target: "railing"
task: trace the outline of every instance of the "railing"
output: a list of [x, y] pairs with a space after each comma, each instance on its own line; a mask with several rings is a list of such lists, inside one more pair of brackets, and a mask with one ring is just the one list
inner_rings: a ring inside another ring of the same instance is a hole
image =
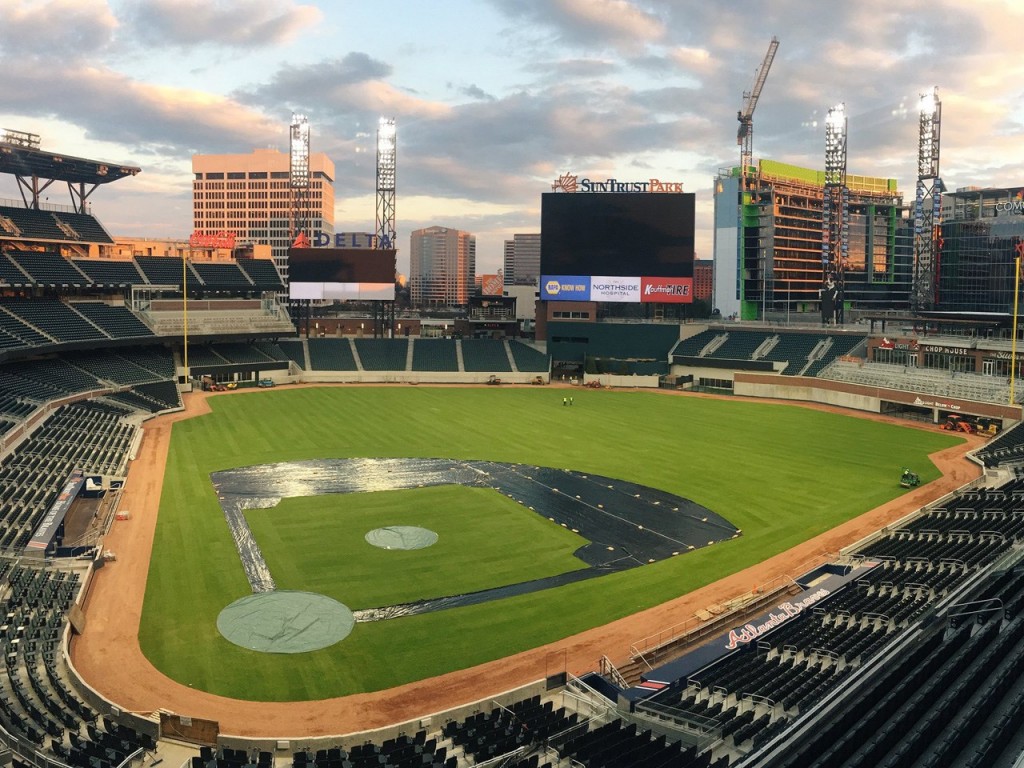
[[611, 677], [612, 681], [616, 683], [620, 688], [625, 689], [629, 687], [628, 683], [616, 667], [606, 655], [602, 655], [600, 662], [600, 675]]
[[[703, 618], [695, 615], [683, 621], [633, 643], [630, 647], [630, 659], [644, 663], [648, 669], [653, 669], [653, 665], [658, 659], [659, 653], [670, 646], [683, 644], [688, 645], [699, 639], [710, 636], [720, 631], [725, 623], [733, 617], [743, 613], [755, 602], [762, 602], [780, 593], [796, 584], [795, 577], [788, 574], [782, 574], [757, 587], [733, 601], [734, 606], [718, 614]], [[835, 557], [835, 553], [823, 552], [807, 560], [794, 571], [797, 576]]]
[[[66, 205], [39, 202], [39, 210], [68, 213], [74, 214], [79, 212], [76, 208]], [[26, 208], [23, 201], [19, 200], [4, 198], [0, 198], [0, 206], [9, 207], [25, 210], [34, 210]]]

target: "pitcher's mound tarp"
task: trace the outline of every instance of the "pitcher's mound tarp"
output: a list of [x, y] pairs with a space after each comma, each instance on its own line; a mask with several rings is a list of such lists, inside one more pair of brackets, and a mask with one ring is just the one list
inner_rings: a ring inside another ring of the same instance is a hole
[[301, 653], [325, 648], [347, 637], [354, 625], [353, 614], [345, 605], [324, 595], [308, 592], [283, 590], [258, 593], [241, 598], [222, 609], [217, 620], [218, 631], [229, 641], [247, 649], [269, 653]]
[[431, 546], [437, 542], [439, 537], [437, 533], [425, 528], [414, 526], [389, 526], [371, 530], [365, 534], [364, 538], [370, 545], [389, 550], [417, 550]]

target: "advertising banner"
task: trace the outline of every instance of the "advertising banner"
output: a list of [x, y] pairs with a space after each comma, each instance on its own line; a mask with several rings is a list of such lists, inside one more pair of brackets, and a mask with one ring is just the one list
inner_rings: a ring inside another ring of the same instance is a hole
[[646, 303], [693, 303], [693, 278], [665, 277], [642, 277], [641, 282], [641, 294], [640, 301]]
[[540, 283], [542, 300], [553, 301], [590, 301], [590, 276], [542, 275]]
[[590, 301], [596, 301], [636, 303], [641, 301], [641, 277], [605, 276], [593, 276], [591, 278]]

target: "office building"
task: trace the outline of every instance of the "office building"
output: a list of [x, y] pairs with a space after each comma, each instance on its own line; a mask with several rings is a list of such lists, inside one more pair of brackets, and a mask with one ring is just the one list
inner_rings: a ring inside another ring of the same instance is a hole
[[[290, 154], [274, 149], [257, 149], [248, 154], [196, 155], [192, 156], [194, 231], [201, 234], [233, 233], [238, 244], [270, 244], [275, 264], [287, 284], [287, 251], [292, 242], [293, 192], [290, 183]], [[314, 242], [322, 235], [334, 236], [334, 164], [324, 153], [314, 153], [309, 156], [310, 183], [300, 209], [307, 236]]]
[[540, 252], [541, 234], [515, 234], [512, 240], [504, 240], [504, 265], [503, 270], [505, 286], [519, 285], [538, 286], [540, 271]]
[[410, 302], [413, 307], [419, 308], [467, 306], [475, 285], [475, 257], [476, 241], [475, 236], [467, 232], [439, 226], [412, 231], [410, 238]]

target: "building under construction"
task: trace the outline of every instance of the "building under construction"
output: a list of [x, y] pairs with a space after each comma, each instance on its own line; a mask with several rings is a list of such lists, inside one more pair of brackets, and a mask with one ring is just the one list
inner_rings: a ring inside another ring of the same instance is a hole
[[[715, 307], [726, 317], [735, 316], [741, 319], [817, 320], [821, 315], [822, 290], [830, 271], [823, 266], [823, 205], [826, 173], [770, 160], [759, 160], [756, 166], [721, 170], [715, 179], [714, 212]], [[872, 311], [908, 308], [913, 280], [913, 226], [905, 214], [896, 180], [847, 174], [849, 216], [844, 256], [837, 275], [839, 298], [846, 310]]]

